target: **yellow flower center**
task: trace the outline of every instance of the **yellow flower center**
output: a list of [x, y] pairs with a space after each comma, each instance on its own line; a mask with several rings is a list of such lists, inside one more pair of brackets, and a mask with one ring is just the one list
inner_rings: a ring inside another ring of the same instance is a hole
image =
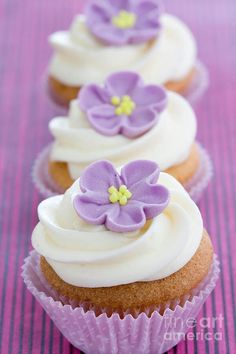
[[113, 17], [112, 20], [113, 25], [121, 29], [128, 29], [134, 27], [134, 26], [136, 22], [136, 16], [134, 13], [123, 10], [121, 10], [118, 14], [118, 15]]
[[123, 96], [121, 98], [117, 96], [113, 96], [111, 99], [111, 104], [115, 106], [116, 107], [115, 112], [116, 115], [125, 115], [130, 116], [133, 112], [136, 106], [135, 102], [127, 95]]
[[116, 187], [112, 186], [108, 188], [109, 198], [110, 202], [114, 204], [114, 203], [119, 202], [119, 204], [123, 206], [127, 204], [128, 200], [132, 197], [132, 194], [128, 189], [126, 185], [121, 185], [118, 191]]

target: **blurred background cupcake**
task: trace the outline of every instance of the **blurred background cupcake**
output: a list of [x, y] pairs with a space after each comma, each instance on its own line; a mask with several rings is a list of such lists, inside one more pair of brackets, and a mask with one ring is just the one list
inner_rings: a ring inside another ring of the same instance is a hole
[[[205, 188], [211, 176], [211, 168], [209, 158], [196, 141], [196, 117], [189, 103], [180, 95], [167, 90], [157, 85], [146, 84], [138, 74], [131, 72], [116, 72], [109, 76], [101, 86], [95, 84], [85, 85], [79, 93], [79, 99], [71, 101], [68, 117], [56, 117], [49, 122], [49, 129], [54, 137], [54, 141], [45, 159], [35, 168], [39, 170], [36, 174], [41, 173], [41, 168], [46, 169], [49, 177], [57, 187], [56, 192], [65, 191], [81, 174], [84, 169], [92, 162], [102, 159], [110, 159], [116, 166], [120, 166], [134, 159], [151, 159], [159, 163], [161, 170], [171, 174], [190, 190], [194, 187], [195, 192]], [[36, 182], [41, 178], [35, 177]], [[196, 187], [200, 182], [200, 188]]]
[[148, 82], [163, 85], [170, 90], [184, 94], [193, 86], [195, 91], [198, 70], [196, 42], [194, 37], [188, 28], [180, 19], [164, 12], [161, 2], [157, 0], [128, 1], [124, 0], [106, 0], [100, 1], [94, 0], [88, 2], [83, 14], [77, 15], [68, 31], [59, 31], [50, 35], [49, 40], [54, 52], [48, 68], [48, 84], [51, 95], [56, 102], [61, 104], [66, 105], [73, 99], [77, 97], [78, 91], [85, 85], [92, 82], [100, 84], [114, 71], [123, 70], [131, 70], [140, 74]]

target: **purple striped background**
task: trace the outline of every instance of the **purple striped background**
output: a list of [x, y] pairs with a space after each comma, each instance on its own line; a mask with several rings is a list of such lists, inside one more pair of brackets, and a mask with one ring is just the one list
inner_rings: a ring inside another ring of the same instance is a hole
[[[38, 153], [50, 140], [47, 125], [48, 121], [55, 113], [54, 107], [49, 104], [43, 91], [44, 87], [43, 76], [50, 52], [47, 42], [47, 35], [57, 29], [67, 28], [73, 15], [81, 8], [82, 0], [26, 0], [22, 1], [0, 0], [0, 163], [0, 353], [79, 353], [63, 337], [25, 288], [20, 276], [22, 263], [30, 248], [30, 238], [32, 230], [37, 221], [36, 207], [41, 198], [32, 184], [30, 174], [33, 161]], [[199, 320], [204, 316], [219, 316], [221, 313], [224, 318], [222, 328], [206, 328], [205, 332], [213, 334], [218, 331], [222, 333], [222, 341], [191, 340], [182, 342], [170, 352], [175, 353], [235, 353], [235, 324], [236, 312], [235, 303], [236, 233], [236, 67], [236, 0], [200, 0], [196, 1], [184, 0], [174, 1], [166, 0], [166, 6], [169, 11], [177, 14], [189, 24], [198, 39], [200, 56], [209, 68], [211, 79], [210, 89], [199, 105], [197, 111], [199, 118], [199, 139], [209, 151], [214, 161], [215, 169], [215, 177], [201, 200], [200, 205], [206, 226], [210, 233], [221, 262], [222, 273], [216, 289], [203, 308], [199, 316]], [[198, 326], [194, 329], [193, 333], [203, 330], [198, 321]]]

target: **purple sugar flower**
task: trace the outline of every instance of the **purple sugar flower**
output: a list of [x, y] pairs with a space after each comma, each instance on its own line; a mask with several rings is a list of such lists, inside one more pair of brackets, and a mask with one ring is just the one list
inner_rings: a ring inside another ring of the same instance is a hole
[[154, 162], [146, 160], [138, 160], [129, 163], [122, 168], [120, 175], [115, 169], [111, 163], [107, 161], [99, 161], [92, 164], [86, 169], [80, 179], [80, 183], [81, 193], [74, 198], [74, 207], [79, 216], [87, 222], [96, 225], [104, 224], [106, 228], [115, 232], [129, 232], [137, 230], [141, 228], [145, 225], [147, 219], [153, 218], [162, 212], [168, 204], [169, 200], [169, 191], [163, 186], [157, 184], [160, 171], [158, 165]]
[[111, 136], [121, 134], [129, 138], [135, 138], [145, 133], [153, 127], [157, 122], [159, 118], [159, 113], [167, 106], [167, 96], [166, 92], [161, 86], [155, 85], [145, 85], [139, 75], [133, 72], [118, 72], [111, 75], [107, 78], [103, 87], [93, 84], [84, 86], [79, 93], [79, 104], [81, 108], [87, 115], [88, 120], [95, 130], [104, 135]]
[[106, 44], [111, 45], [124, 45], [130, 43], [140, 43], [145, 42], [157, 36], [158, 32], [160, 29], [160, 17], [161, 9], [159, 0], [92, 0], [86, 8], [85, 12], [87, 24], [91, 32], [99, 39]]

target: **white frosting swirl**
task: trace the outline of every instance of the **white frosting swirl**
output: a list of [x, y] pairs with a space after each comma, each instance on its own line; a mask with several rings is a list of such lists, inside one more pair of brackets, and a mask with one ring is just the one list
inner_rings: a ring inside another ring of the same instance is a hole
[[39, 253], [45, 257], [59, 277], [69, 284], [86, 287], [104, 287], [130, 283], [138, 281], [147, 281], [161, 279], [174, 273], [184, 266], [192, 257], [198, 248], [202, 237], [203, 229], [202, 219], [199, 210], [181, 185], [172, 177], [165, 173], [161, 173], [158, 183], [167, 187], [170, 192], [170, 203], [162, 213], [147, 224], [145, 228], [132, 233], [117, 233], [109, 231], [102, 225], [96, 226], [85, 223], [76, 213], [73, 207], [74, 196], [79, 192], [79, 179], [65, 194], [47, 199], [40, 204], [38, 208], [39, 222], [33, 232], [32, 239], [33, 246]]
[[168, 92], [168, 107], [160, 114], [160, 118], [157, 124], [148, 132], [142, 136], [135, 139], [129, 139], [121, 135], [109, 137], [96, 132], [91, 126], [85, 115], [80, 109], [77, 101], [72, 101], [70, 106], [69, 117], [61, 117], [55, 118], [49, 123], [49, 127], [55, 139], [52, 149], [51, 156], [51, 160], [67, 162], [70, 174], [74, 180], [80, 176], [83, 169], [91, 163], [97, 160], [106, 159], [110, 160], [115, 166], [120, 166], [134, 159], [147, 159], [156, 161], [159, 165], [162, 171], [168, 168], [184, 161], [188, 156], [196, 134], [196, 120], [194, 112], [188, 102], [178, 94]]
[[69, 86], [81, 86], [91, 82], [96, 83], [102, 83], [108, 75], [115, 71], [129, 70], [137, 72], [142, 76], [145, 81], [159, 84], [163, 84], [169, 81], [177, 81], [183, 79], [191, 70], [194, 66], [196, 59], [196, 44], [193, 35], [184, 23], [175, 17], [170, 15], [165, 14], [161, 18], [162, 29], [157, 37], [151, 41], [143, 44], [119, 46], [110, 46], [104, 45], [95, 38], [88, 29], [86, 25], [84, 16], [80, 15], [76, 17], [69, 31], [60, 31], [53, 34], [48, 38], [54, 49], [54, 54], [50, 64], [49, 71], [51, 75], [63, 83]]
[[33, 232], [32, 237], [33, 247], [44, 257], [61, 279], [72, 285], [86, 287], [105, 287], [141, 281], [148, 281], [161, 279], [174, 273], [183, 267], [192, 257], [199, 246], [202, 237], [203, 229], [202, 219], [199, 210], [181, 185], [171, 176], [162, 172], [158, 182], [168, 188], [170, 192], [170, 203], [162, 213], [147, 224], [145, 228], [131, 233], [117, 233], [107, 230], [103, 225], [97, 226], [86, 224], [76, 213], [73, 207], [74, 196], [79, 192], [79, 180], [63, 195], [50, 198], [39, 204], [38, 213], [40, 221]]

